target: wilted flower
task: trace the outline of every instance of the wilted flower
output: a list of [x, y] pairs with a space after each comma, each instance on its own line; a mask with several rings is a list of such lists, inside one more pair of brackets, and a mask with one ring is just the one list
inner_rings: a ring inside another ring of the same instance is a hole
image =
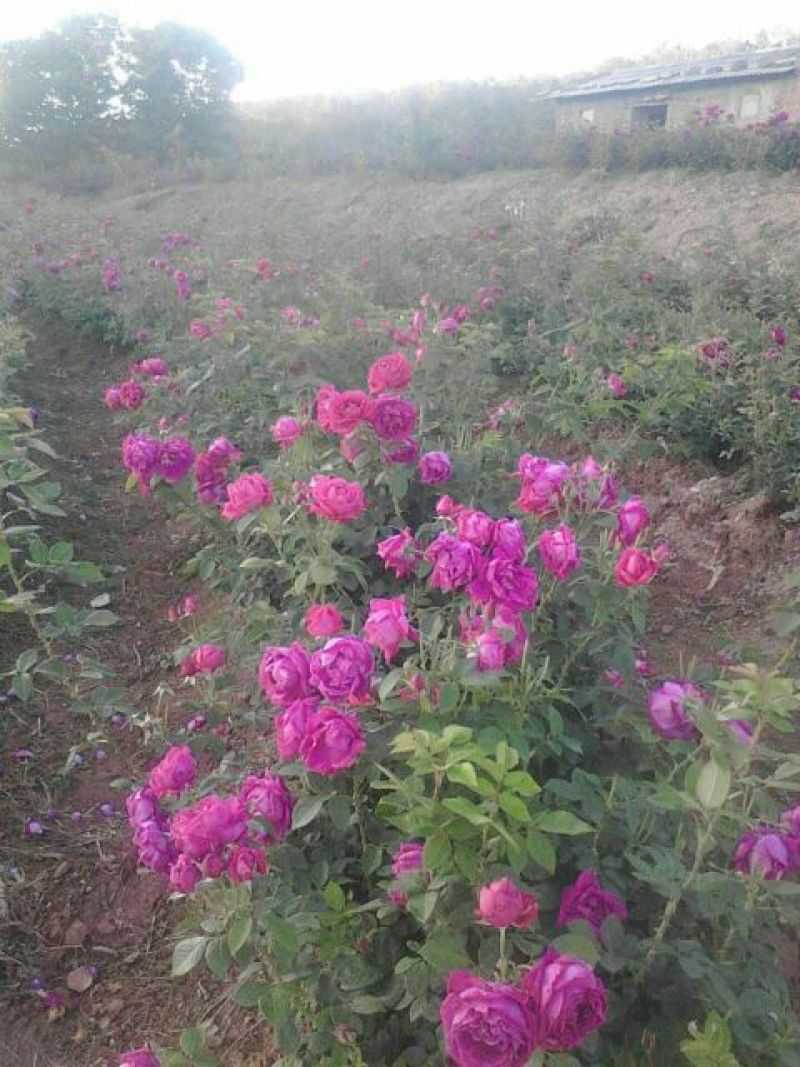
[[393, 571], [398, 578], [407, 577], [413, 573], [420, 557], [419, 547], [410, 530], [406, 529], [402, 532], [385, 538], [377, 544], [377, 553], [383, 562], [386, 569]]
[[781, 880], [798, 869], [798, 846], [795, 840], [783, 832], [766, 827], [762, 827], [745, 833], [737, 846], [733, 859], [734, 869], [739, 872], [772, 881]]
[[707, 700], [707, 696], [702, 689], [685, 679], [674, 679], [664, 683], [649, 694], [647, 702], [648, 715], [653, 729], [661, 736], [669, 740], [690, 740], [695, 736], [696, 727], [687, 707], [688, 701], [701, 702]]

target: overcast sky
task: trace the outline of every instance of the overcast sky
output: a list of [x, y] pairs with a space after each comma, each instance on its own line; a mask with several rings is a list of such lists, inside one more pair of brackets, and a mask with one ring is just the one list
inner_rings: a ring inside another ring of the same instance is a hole
[[239, 99], [255, 100], [312, 93], [337, 93], [389, 89], [426, 82], [562, 74], [590, 68], [615, 55], [636, 56], [664, 44], [701, 45], [714, 40], [753, 36], [759, 29], [800, 31], [800, 0], [767, 0], [763, 4], [735, 0], [673, 0], [660, 6], [636, 0], [447, 0], [181, 0], [27, 0], [0, 0], [0, 40], [36, 34], [70, 15], [103, 10], [132, 25], [153, 25], [160, 21], [178, 21], [203, 28], [223, 42], [245, 66], [245, 80], [235, 94]]

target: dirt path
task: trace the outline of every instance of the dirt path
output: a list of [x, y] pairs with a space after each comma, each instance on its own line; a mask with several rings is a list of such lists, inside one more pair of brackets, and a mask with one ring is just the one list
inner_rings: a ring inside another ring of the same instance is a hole
[[[169, 902], [160, 878], [137, 874], [124, 815], [124, 789], [111, 787], [115, 779], [137, 779], [150, 756], [141, 731], [79, 717], [54, 692], [24, 708], [14, 705], [0, 783], [0, 834], [3, 862], [18, 870], [20, 881], [7, 887], [8, 916], [0, 921], [0, 965], [6, 974], [0, 1007], [0, 1067], [94, 1067], [116, 1062], [115, 1052], [153, 1037], [169, 1042], [189, 1012], [175, 1008], [188, 990], [172, 987], [167, 976], [169, 947], [161, 934], [180, 905]], [[101, 388], [123, 374], [129, 358], [75, 335], [61, 325], [30, 315], [26, 324], [35, 335], [28, 348], [29, 362], [13, 383], [23, 402], [40, 408], [46, 437], [60, 455], [53, 469], [62, 484], [68, 519], [55, 519], [47, 532], [75, 543], [76, 557], [96, 562], [110, 572], [111, 606], [121, 622], [91, 641], [90, 651], [116, 670], [126, 705], [160, 712], [159, 686], [175, 684], [175, 673], [164, 657], [177, 641], [174, 625], [165, 621], [165, 607], [187, 590], [177, 574], [178, 553], [156, 504], [124, 492], [119, 457], [120, 430], [100, 405]], [[99, 968], [91, 988], [80, 995], [66, 988], [66, 974], [81, 965]], [[31, 839], [23, 834], [25, 819], [43, 814], [50, 807], [63, 813], [47, 822], [45, 835]], [[27, 984], [39, 974], [62, 1003], [51, 1013]], [[63, 773], [69, 752], [78, 746], [86, 764], [67, 775]], [[7, 757], [19, 745], [34, 751], [25, 765]], [[113, 804], [114, 815], [100, 808]]]

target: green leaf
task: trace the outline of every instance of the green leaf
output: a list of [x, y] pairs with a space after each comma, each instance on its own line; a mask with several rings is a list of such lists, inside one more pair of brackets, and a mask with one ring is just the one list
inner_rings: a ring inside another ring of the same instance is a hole
[[239, 983], [234, 989], [231, 995], [231, 1000], [236, 1004], [242, 1007], [254, 1007], [259, 1004], [262, 998], [270, 994], [271, 989], [271, 985], [267, 982], [248, 979]]
[[231, 962], [232, 958], [226, 939], [223, 937], [218, 937], [211, 940], [208, 944], [205, 954], [205, 962], [211, 972], [218, 978], [223, 978], [227, 972]]
[[49, 553], [49, 559], [51, 563], [67, 563], [71, 562], [74, 556], [74, 546], [69, 542], [59, 542], [50, 547]]
[[329, 563], [324, 562], [320, 560], [315, 560], [310, 567], [310, 576], [312, 581], [319, 586], [326, 586], [335, 584], [337, 577], [337, 573], [336, 568]]
[[535, 796], [541, 792], [541, 788], [531, 775], [524, 771], [512, 771], [507, 774], [504, 779], [504, 785], [522, 796], [529, 797]]
[[714, 809], [719, 808], [723, 805], [729, 794], [731, 782], [731, 773], [729, 769], [723, 769], [713, 759], [705, 764], [698, 778], [696, 788], [696, 794], [701, 803], [708, 809]]
[[483, 825], [489, 823], [489, 817], [485, 812], [471, 801], [466, 798], [460, 797], [444, 799], [442, 807], [465, 819], [473, 825]]
[[498, 803], [501, 809], [513, 819], [519, 822], [526, 823], [531, 822], [531, 816], [529, 811], [525, 804], [519, 797], [512, 793], [506, 792], [500, 795], [498, 799]]
[[458, 685], [453, 682], [447, 682], [441, 686], [439, 694], [439, 700], [436, 711], [440, 714], [446, 714], [453, 710], [457, 707], [460, 697], [460, 691]]
[[230, 951], [234, 956], [243, 947], [250, 937], [253, 927], [253, 921], [252, 916], [241, 916], [233, 921], [229, 929], [227, 937], [227, 941]]
[[113, 611], [101, 609], [102, 610], [93, 610], [89, 612], [84, 621], [84, 625], [92, 627], [109, 627], [115, 625], [118, 621], [118, 617]]
[[424, 853], [424, 863], [426, 868], [435, 871], [449, 864], [451, 859], [452, 849], [451, 843], [445, 833], [438, 832], [426, 841]]
[[732, 1050], [732, 1038], [727, 1023], [714, 1011], [708, 1015], [703, 1032], [698, 1032], [694, 1023], [690, 1029], [694, 1029], [692, 1040], [681, 1041], [680, 1050], [693, 1067], [742, 1067]]
[[348, 1000], [349, 1009], [357, 1014], [364, 1015], [378, 1014], [387, 1010], [387, 1006], [384, 1000], [379, 997], [367, 994], [361, 994]]
[[416, 951], [437, 974], [445, 974], [449, 971], [464, 968], [471, 966], [471, 961], [464, 947], [463, 935], [455, 930], [440, 929], [433, 932], [421, 947]]
[[0, 568], [5, 566], [11, 561], [11, 549], [9, 544], [3, 539], [0, 543]]
[[204, 1043], [204, 1033], [200, 1027], [194, 1027], [182, 1031], [179, 1041], [181, 1050], [188, 1056], [193, 1059], [202, 1051]]
[[346, 909], [346, 898], [344, 892], [341, 887], [337, 882], [331, 881], [322, 889], [322, 894], [329, 906], [336, 912], [341, 913]]
[[593, 966], [600, 959], [600, 952], [597, 944], [593, 937], [588, 933], [576, 930], [571, 931], [554, 939], [552, 944], [560, 953], [574, 956], [585, 961]]
[[475, 768], [473, 764], [469, 762], [463, 762], [455, 765], [449, 769], [446, 773], [448, 780], [457, 784], [461, 784], [474, 789], [477, 787], [477, 776]]
[[570, 836], [594, 832], [594, 828], [590, 825], [570, 812], [564, 811], [550, 811], [542, 814], [535, 819], [536, 828], [547, 833], [561, 834]]
[[312, 822], [320, 813], [325, 803], [332, 794], [328, 794], [321, 796], [309, 796], [301, 798], [295, 806], [293, 810], [292, 829], [294, 830], [302, 828]]
[[555, 873], [556, 865], [556, 853], [553, 844], [546, 835], [532, 830], [528, 835], [526, 845], [528, 853], [535, 862], [551, 875]]
[[199, 936], [182, 940], [176, 944], [173, 952], [172, 963], [172, 976], [177, 977], [187, 974], [203, 959], [208, 941], [207, 937]]

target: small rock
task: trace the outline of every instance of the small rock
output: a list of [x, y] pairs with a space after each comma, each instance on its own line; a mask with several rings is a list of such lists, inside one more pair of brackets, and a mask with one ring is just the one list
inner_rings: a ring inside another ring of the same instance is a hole
[[85, 940], [88, 932], [84, 923], [80, 920], [74, 920], [67, 929], [64, 935], [63, 943], [66, 947], [77, 948], [81, 946]]
[[66, 978], [66, 984], [69, 989], [74, 992], [81, 993], [85, 992], [91, 987], [94, 982], [96, 974], [96, 969], [88, 964], [77, 968], [69, 972]]

